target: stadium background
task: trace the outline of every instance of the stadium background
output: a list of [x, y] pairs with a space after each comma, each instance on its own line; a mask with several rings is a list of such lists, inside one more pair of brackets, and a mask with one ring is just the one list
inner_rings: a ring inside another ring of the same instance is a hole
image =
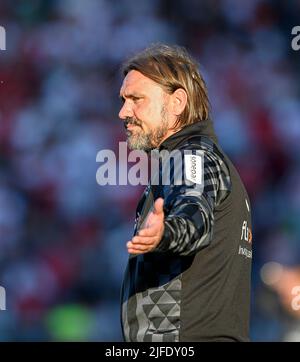
[[291, 49], [291, 29], [300, 23], [300, 1], [176, 0], [110, 1], [106, 0], [20, 1], [0, 0], [0, 25], [6, 28], [7, 50], [0, 52], [0, 283], [7, 290], [6, 311], [0, 311], [0, 341], [121, 341], [119, 321], [119, 291], [127, 256], [125, 244], [132, 232], [134, 209], [142, 188], [129, 186], [115, 187], [100, 187], [96, 182], [96, 153], [105, 148], [117, 150], [118, 141], [125, 141], [122, 122], [118, 121], [120, 76], [120, 63], [133, 52], [157, 41], [183, 45], [198, 59], [208, 85], [215, 125], [222, 145], [237, 166], [252, 199], [254, 248], [251, 338], [255, 341], [269, 341], [300, 340], [300, 312], [292, 308], [292, 288], [300, 285], [300, 167], [300, 81], [299, 77], [300, 53]]

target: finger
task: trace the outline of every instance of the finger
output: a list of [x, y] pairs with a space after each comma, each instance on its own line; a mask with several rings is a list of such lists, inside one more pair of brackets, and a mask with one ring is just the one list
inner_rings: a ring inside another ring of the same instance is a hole
[[138, 244], [134, 244], [130, 242], [130, 243], [127, 244], [127, 249], [130, 250], [141, 251], [143, 252], [152, 250], [150, 249], [152, 248], [148, 245]]
[[130, 247], [130, 249], [138, 251], [144, 251], [142, 252], [150, 251], [152, 247], [151, 245], [151, 247], [148, 245], [138, 244], [134, 244], [134, 246]]
[[143, 244], [148, 245], [153, 244], [157, 241], [157, 237], [149, 236], [151, 237], [145, 236], [135, 236], [132, 240], [133, 244]]
[[146, 244], [134, 243], [131, 241], [129, 242], [128, 242], [126, 246], [127, 246], [127, 249], [132, 248], [130, 249], [144, 250], [150, 247], [149, 246], [149, 245]]
[[146, 252], [134, 249], [128, 249], [128, 253], [131, 254], [136, 254], [134, 255], [143, 254]]
[[162, 212], [163, 214], [163, 208], [164, 200], [163, 198], [159, 198], [155, 201], [154, 206], [153, 213], [157, 215], [161, 214]]

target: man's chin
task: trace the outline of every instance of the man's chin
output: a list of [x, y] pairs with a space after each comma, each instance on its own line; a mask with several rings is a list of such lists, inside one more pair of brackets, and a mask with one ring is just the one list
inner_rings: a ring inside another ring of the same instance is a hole
[[128, 148], [133, 151], [134, 150], [147, 151], [148, 149], [149, 148], [142, 145], [137, 144], [133, 144], [129, 142], [127, 142]]
[[142, 140], [133, 139], [130, 137], [128, 137], [127, 140], [128, 148], [131, 150], [139, 150], [147, 152], [152, 148], [149, 144]]

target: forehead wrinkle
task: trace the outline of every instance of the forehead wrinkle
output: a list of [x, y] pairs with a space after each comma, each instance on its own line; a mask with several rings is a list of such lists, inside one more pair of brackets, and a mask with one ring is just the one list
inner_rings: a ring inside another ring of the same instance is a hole
[[[157, 83], [151, 79], [145, 76], [141, 73], [135, 70], [131, 70], [126, 76], [123, 81], [123, 83], [120, 92], [122, 93], [127, 93], [127, 89], [129, 94], [137, 92], [137, 93], [141, 93], [145, 95], [144, 91], [152, 87], [155, 89], [160, 91], [164, 91], [162, 87]], [[134, 90], [130, 89], [133, 88]]]

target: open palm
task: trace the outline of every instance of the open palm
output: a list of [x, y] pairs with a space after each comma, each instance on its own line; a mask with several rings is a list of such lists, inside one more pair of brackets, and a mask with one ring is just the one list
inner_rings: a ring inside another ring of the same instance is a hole
[[154, 203], [154, 207], [152, 212], [150, 212], [146, 220], [144, 228], [139, 230], [136, 236], [134, 236], [131, 240], [127, 242], [127, 249], [130, 254], [140, 254], [148, 252], [154, 249], [160, 242], [164, 232], [164, 216], [163, 205], [164, 201], [162, 198], [158, 198]]

